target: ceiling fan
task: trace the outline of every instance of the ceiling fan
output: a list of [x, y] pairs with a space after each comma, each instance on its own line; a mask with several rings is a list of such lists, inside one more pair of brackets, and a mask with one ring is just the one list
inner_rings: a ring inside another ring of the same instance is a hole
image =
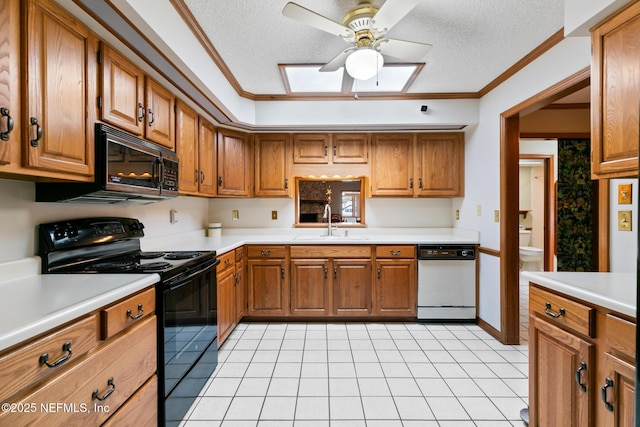
[[360, 80], [367, 80], [376, 75], [383, 66], [385, 57], [391, 57], [410, 62], [419, 62], [431, 48], [430, 44], [387, 38], [386, 33], [407, 14], [423, 0], [387, 0], [379, 9], [366, 1], [360, 1], [354, 8], [347, 12], [340, 23], [336, 22], [298, 4], [291, 2], [287, 3], [282, 11], [283, 15], [341, 38], [352, 45], [325, 64], [319, 71], [335, 71], [344, 66], [351, 77]]

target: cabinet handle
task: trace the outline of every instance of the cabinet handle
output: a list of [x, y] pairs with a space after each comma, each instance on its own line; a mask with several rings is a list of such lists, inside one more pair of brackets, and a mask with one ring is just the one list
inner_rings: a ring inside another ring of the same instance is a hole
[[338, 273], [337, 267], [334, 267], [334, 279], [337, 279], [337, 271]]
[[224, 263], [227, 267], [231, 265], [231, 261], [229, 259], [225, 259]]
[[564, 308], [560, 308], [558, 313], [557, 314], [552, 311], [551, 310], [551, 304], [550, 302], [546, 302], [544, 312], [549, 316], [553, 318], [558, 318], [566, 314]]
[[60, 365], [70, 359], [72, 355], [71, 348], [71, 342], [67, 340], [62, 347], [62, 351], [67, 353], [56, 360], [52, 363], [48, 362], [49, 355], [46, 353], [42, 354], [39, 359], [39, 365], [45, 365], [50, 368], [54, 368]]
[[608, 411], [613, 412], [614, 408], [612, 404], [607, 401], [607, 389], [614, 386], [613, 380], [611, 378], [607, 377], [605, 380], [605, 385], [602, 387], [601, 392], [601, 398], [604, 403], [605, 407]]
[[381, 279], [381, 267], [377, 267], [377, 278], [380, 279]]
[[238, 278], [238, 274], [236, 272], [234, 275], [234, 287], [237, 286], [238, 282], [239, 282]]
[[337, 154], [337, 150], [336, 145], [333, 145], [333, 156], [336, 156]]
[[261, 255], [264, 256], [269, 256], [271, 255], [271, 251], [269, 250], [265, 252], [264, 250], [260, 250]]
[[393, 256], [400, 256], [401, 254], [401, 250], [394, 251], [392, 248], [389, 253]]
[[9, 137], [9, 135], [12, 131], [14, 127], [14, 121], [12, 117], [10, 115], [10, 111], [6, 108], [2, 107], [4, 108], [0, 108], [0, 116], [5, 117], [7, 117], [7, 124], [6, 131], [0, 133], [0, 139], [4, 141], [8, 141]]
[[287, 178], [285, 178], [285, 181], [284, 188], [287, 189], [289, 188], [289, 179]]
[[199, 182], [199, 173], [198, 169], [194, 169], [194, 180], [196, 183]]
[[222, 187], [223, 179], [222, 181], [222, 176], [219, 176], [218, 179], [218, 186], [221, 187]]
[[419, 178], [418, 183], [419, 181], [419, 186], [418, 184], [419, 189], [422, 189], [423, 187], [422, 178]]
[[138, 105], [138, 122], [142, 122], [144, 118], [145, 114], [145, 110], [141, 102]]
[[327, 279], [328, 277], [328, 267], [326, 266], [324, 266], [324, 278]]
[[33, 147], [38, 147], [38, 143], [39, 141], [42, 137], [42, 132], [43, 134], [42, 128], [39, 124], [37, 118], [31, 116], [30, 121], [30, 125], [35, 126], [36, 132], [36, 137], [30, 141], [30, 145]]
[[148, 123], [148, 126], [151, 127], [154, 122], [154, 118], [155, 118], [154, 114], [151, 109], [148, 109], [148, 112], [150, 119]]
[[127, 313], [127, 317], [131, 318], [132, 320], [136, 320], [140, 318], [144, 315], [143, 305], [139, 303], [138, 308], [138, 313], [135, 315], [136, 316], [132, 315], [132, 310], [127, 310], [126, 315]]
[[409, 181], [409, 188], [412, 189], [413, 187], [413, 178], [410, 178]]
[[586, 370], [587, 366], [585, 362], [581, 361], [578, 368], [575, 373], [575, 380], [579, 387], [582, 392], [586, 392], [587, 389], [586, 386], [582, 383], [581, 378], [581, 373]]
[[96, 399], [100, 401], [104, 401], [105, 400], [114, 392], [116, 388], [114, 384], [113, 377], [112, 377], [108, 379], [107, 384], [109, 388], [102, 396], [99, 396], [99, 390], [97, 389], [93, 391], [92, 395], [92, 399]]
[[284, 281], [285, 277], [285, 271], [284, 267], [281, 267], [281, 277]]
[[326, 144], [324, 147], [324, 156], [326, 157], [328, 154], [328, 147]]
[[203, 183], [205, 179], [205, 175], [203, 171], [200, 171], [200, 183]]

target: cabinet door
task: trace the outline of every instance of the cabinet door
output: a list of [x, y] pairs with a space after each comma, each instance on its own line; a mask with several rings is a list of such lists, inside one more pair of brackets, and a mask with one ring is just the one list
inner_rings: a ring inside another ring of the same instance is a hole
[[145, 86], [146, 100], [146, 121], [145, 134], [146, 138], [171, 150], [175, 151], [175, 143], [174, 139], [175, 129], [175, 121], [174, 110], [175, 98], [173, 94], [153, 80], [147, 77]]
[[380, 315], [403, 316], [415, 316], [417, 308], [416, 299], [417, 290], [416, 273], [416, 265], [414, 260], [408, 259], [400, 260], [380, 260], [376, 262], [376, 305], [375, 314]]
[[219, 129], [217, 133], [217, 156], [218, 190], [217, 192], [219, 196], [231, 196], [250, 197], [251, 189], [251, 155], [249, 135], [230, 131], [223, 129]]
[[413, 172], [413, 136], [409, 134], [381, 134], [372, 136], [371, 192], [372, 196], [412, 196], [414, 193]]
[[604, 415], [605, 421], [603, 425], [607, 427], [630, 427], [635, 425], [634, 420], [635, 384], [635, 367], [609, 353], [604, 353], [606, 378], [600, 379], [601, 395], [601, 401], [597, 404], [605, 406], [601, 412]]
[[28, 4], [28, 11], [24, 33], [27, 43], [27, 92], [25, 110], [25, 120], [29, 139], [27, 165], [31, 167], [53, 170], [80, 175], [92, 175], [94, 170], [94, 108], [96, 96], [96, 64], [97, 40], [90, 31], [49, 0], [30, 0]]
[[630, 7], [592, 31], [591, 97], [592, 173], [595, 178], [626, 176], [637, 176], [638, 164], [638, 149], [640, 114], [640, 54], [640, 3]]
[[316, 259], [314, 260], [291, 260], [291, 279], [290, 283], [291, 293], [291, 314], [302, 316], [325, 316], [330, 314], [331, 310], [331, 294], [330, 290], [329, 259]]
[[434, 134], [418, 134], [417, 145], [417, 163], [416, 167], [417, 181], [416, 193], [418, 196], [459, 197], [464, 195], [464, 135], [460, 133]]
[[285, 134], [257, 134], [254, 141], [255, 147], [255, 197], [285, 197], [289, 196], [289, 174], [287, 156], [289, 141], [289, 136]]
[[107, 45], [102, 42], [101, 49], [102, 62], [101, 73], [102, 93], [101, 120], [123, 129], [135, 135], [142, 136], [144, 131], [144, 120], [146, 113], [144, 102], [144, 73], [137, 67]]
[[361, 260], [333, 259], [333, 266], [334, 315], [353, 316], [368, 315], [372, 313], [371, 284], [371, 272], [372, 264], [370, 260]]
[[349, 164], [368, 163], [368, 136], [365, 134], [337, 134], [333, 136], [333, 146], [332, 159], [333, 163], [347, 163]]
[[[531, 426], [592, 426], [594, 421], [593, 410], [596, 396], [599, 391], [594, 387], [595, 359], [595, 346], [570, 333], [534, 316], [530, 316], [530, 335], [529, 410]], [[579, 385], [584, 385], [584, 391]]]
[[261, 315], [259, 316], [272, 315], [280, 316], [289, 314], [288, 288], [287, 275], [284, 260], [258, 259], [248, 259], [248, 292], [249, 304], [248, 315]]
[[232, 269], [219, 275], [217, 279], [217, 314], [218, 336], [218, 346], [221, 346], [224, 341], [232, 331], [235, 324], [236, 313], [235, 302], [235, 277], [234, 270]]
[[0, 165], [10, 163], [12, 156], [12, 146], [19, 151], [20, 138], [19, 91], [18, 69], [19, 71], [19, 42], [20, 38], [19, 23], [20, 2], [9, 0], [0, 0], [0, 7]]
[[246, 273], [246, 262], [242, 261], [240, 262], [236, 262], [235, 269], [236, 267], [235, 276], [236, 274], [235, 291], [235, 297], [236, 313], [235, 324], [239, 323], [242, 318], [246, 315], [247, 305], [247, 288]]
[[200, 175], [198, 167], [198, 117], [197, 113], [182, 102], [178, 102], [176, 110], [176, 138], [177, 152], [179, 160], [179, 187], [180, 193], [197, 193], [200, 179]]
[[215, 129], [213, 125], [200, 116], [199, 125], [198, 162], [199, 174], [200, 178], [199, 183], [198, 190], [200, 194], [215, 195], [216, 189], [216, 173], [215, 169], [216, 155], [216, 139]]
[[310, 164], [328, 164], [330, 159], [329, 152], [329, 148], [331, 141], [331, 136], [328, 134], [297, 134], [293, 136], [293, 163]]

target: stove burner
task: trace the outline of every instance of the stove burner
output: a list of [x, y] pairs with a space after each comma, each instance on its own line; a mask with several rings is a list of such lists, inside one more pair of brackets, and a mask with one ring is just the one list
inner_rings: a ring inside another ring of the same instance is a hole
[[166, 268], [171, 267], [170, 263], [166, 262], [158, 261], [160, 262], [156, 262], [145, 264], [140, 265], [136, 268], [139, 270], [148, 271], [153, 271], [162, 270]]
[[137, 256], [141, 259], [152, 259], [159, 258], [165, 255], [165, 252], [140, 252]]
[[85, 270], [102, 271], [112, 271], [117, 270], [124, 271], [128, 271], [136, 269], [138, 265], [135, 261], [129, 260], [125, 260], [121, 261], [110, 261], [98, 263], [88, 266]]
[[167, 259], [171, 260], [175, 260], [188, 259], [197, 257], [202, 253], [194, 251], [193, 251], [191, 252], [173, 252], [165, 254], [164, 258]]

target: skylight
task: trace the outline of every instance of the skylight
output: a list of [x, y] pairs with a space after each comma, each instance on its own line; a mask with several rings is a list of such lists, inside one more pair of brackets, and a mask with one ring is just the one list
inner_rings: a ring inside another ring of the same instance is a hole
[[288, 94], [335, 94], [348, 95], [369, 93], [378, 94], [401, 94], [406, 92], [408, 88], [425, 64], [410, 63], [393, 64], [385, 64], [376, 77], [365, 81], [352, 79], [344, 70], [344, 66], [333, 72], [319, 72], [322, 65], [312, 64], [301, 65], [297, 64], [279, 64], [282, 77]]

